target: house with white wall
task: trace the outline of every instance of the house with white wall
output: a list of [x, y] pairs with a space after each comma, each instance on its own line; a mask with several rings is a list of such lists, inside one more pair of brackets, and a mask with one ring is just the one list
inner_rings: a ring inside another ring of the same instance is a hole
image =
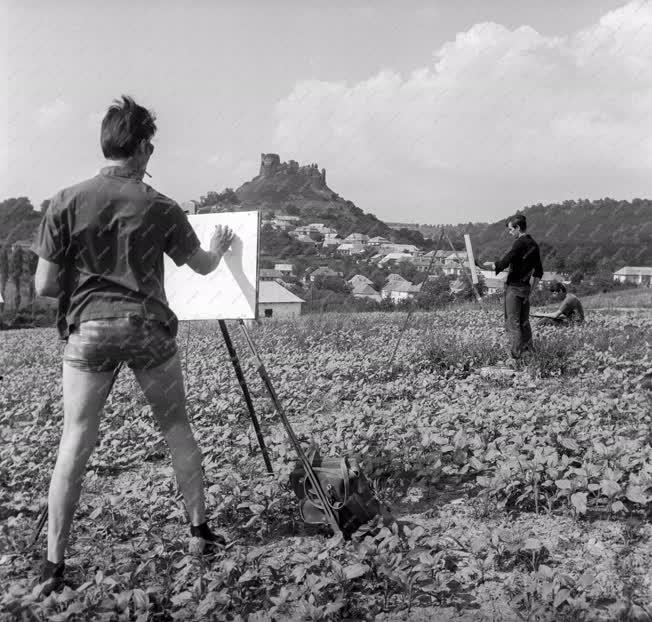
[[621, 283], [633, 284], [641, 286], [650, 287], [652, 283], [652, 267], [635, 267], [627, 266], [620, 269], [613, 274], [614, 281]]
[[258, 304], [258, 317], [261, 319], [285, 319], [297, 317], [301, 315], [302, 305], [305, 301], [291, 292], [275, 281], [259, 281]]

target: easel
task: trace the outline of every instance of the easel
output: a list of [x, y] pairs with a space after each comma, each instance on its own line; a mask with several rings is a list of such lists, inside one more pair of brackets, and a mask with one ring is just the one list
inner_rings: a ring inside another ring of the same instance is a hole
[[[335, 535], [341, 532], [336, 517], [315, 473], [312, 466], [306, 457], [286, 415], [252, 339], [243, 320], [239, 318], [238, 323], [256, 364], [257, 370], [264, 384], [277, 411], [314, 491], [323, 507], [327, 519]], [[241, 365], [226, 324], [226, 320], [218, 320], [221, 332], [253, 425], [268, 474], [273, 474], [272, 466], [252, 400]], [[46, 505], [39, 518], [32, 541], [30, 546], [34, 546], [48, 517], [48, 509]], [[116, 369], [112, 378], [107, 397], [113, 386], [123, 364], [121, 363]]]

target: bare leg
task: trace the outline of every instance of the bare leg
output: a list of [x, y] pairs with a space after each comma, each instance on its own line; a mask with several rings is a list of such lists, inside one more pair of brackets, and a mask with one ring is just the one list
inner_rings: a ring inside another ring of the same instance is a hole
[[205, 503], [200, 450], [196, 442], [186, 414], [184, 385], [179, 355], [175, 354], [171, 359], [153, 369], [134, 370], [135, 375], [150, 405], [171, 452], [173, 467], [185, 501], [186, 506], [192, 525], [199, 525], [205, 521]]
[[111, 384], [112, 372], [88, 372], [77, 369], [63, 362], [64, 423], [56, 462], [50, 483], [48, 505], [48, 544], [47, 557], [49, 561], [57, 563], [63, 560], [75, 509], [77, 505], [87, 462], [95, 447], [102, 410]]

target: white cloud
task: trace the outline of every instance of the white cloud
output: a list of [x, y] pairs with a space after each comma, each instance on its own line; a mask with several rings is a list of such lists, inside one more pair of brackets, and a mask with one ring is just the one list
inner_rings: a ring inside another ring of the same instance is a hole
[[58, 98], [41, 106], [38, 110], [36, 116], [37, 124], [42, 128], [46, 128], [51, 126], [64, 117], [68, 111], [69, 107], [67, 103], [60, 96]]
[[[440, 192], [441, 196], [455, 194], [455, 188], [445, 184], [476, 183], [488, 192], [504, 193], [508, 183], [545, 185], [553, 195], [557, 180], [574, 174], [585, 180], [583, 197], [609, 188], [608, 182], [619, 177], [620, 188], [632, 172], [652, 168], [652, 6], [637, 0], [603, 16], [598, 23], [567, 37], [545, 37], [527, 25], [511, 30], [496, 23], [479, 23], [442, 46], [434, 55], [433, 63], [405, 75], [387, 69], [357, 84], [316, 81], [301, 81], [277, 106], [276, 146], [284, 158], [319, 162], [350, 188], [356, 188], [358, 197], [370, 197], [364, 184], [374, 183], [378, 197], [388, 193], [409, 179], [413, 197]], [[460, 193], [472, 197], [471, 188], [463, 188]], [[528, 202], [536, 202], [539, 198], [533, 193]]]

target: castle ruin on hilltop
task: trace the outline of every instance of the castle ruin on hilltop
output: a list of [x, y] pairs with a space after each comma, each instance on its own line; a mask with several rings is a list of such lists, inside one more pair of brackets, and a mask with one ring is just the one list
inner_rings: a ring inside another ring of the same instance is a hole
[[326, 172], [325, 168], [319, 169], [317, 163], [301, 166], [295, 160], [291, 160], [281, 163], [279, 155], [272, 153], [261, 153], [261, 164], [259, 173], [259, 177], [266, 178], [270, 178], [278, 174], [296, 174], [311, 178], [311, 181], [319, 188], [326, 188]]

